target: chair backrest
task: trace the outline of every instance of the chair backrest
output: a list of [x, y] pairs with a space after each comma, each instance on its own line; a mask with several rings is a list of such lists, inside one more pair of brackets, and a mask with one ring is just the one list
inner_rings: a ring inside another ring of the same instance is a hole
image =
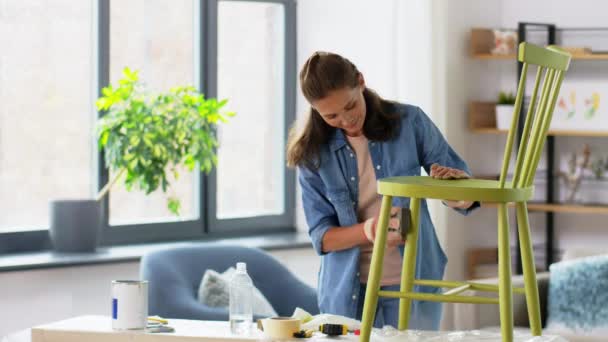
[[532, 185], [536, 171], [544, 145], [556, 103], [564, 76], [569, 67], [571, 56], [567, 52], [551, 46], [544, 48], [525, 42], [519, 44], [518, 59], [523, 65], [517, 92], [512, 121], [507, 140], [500, 177], [500, 187], [504, 189], [515, 137], [517, 133], [521, 108], [524, 101], [526, 80], [529, 65], [537, 66], [537, 72], [523, 130], [518, 148], [514, 174], [511, 184], [513, 188], [527, 187]]

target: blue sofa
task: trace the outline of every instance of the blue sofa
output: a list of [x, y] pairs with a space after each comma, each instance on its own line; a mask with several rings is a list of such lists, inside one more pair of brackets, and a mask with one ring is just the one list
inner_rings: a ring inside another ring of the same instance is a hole
[[203, 305], [197, 299], [198, 288], [203, 275], [207, 269], [212, 269], [220, 273], [239, 262], [247, 262], [247, 270], [255, 285], [267, 299], [280, 316], [290, 316], [296, 307], [300, 307], [313, 315], [319, 312], [315, 290], [298, 279], [284, 266], [269, 254], [261, 250], [239, 246], [214, 245], [210, 243], [201, 243], [186, 247], [180, 247], [152, 252], [141, 258], [140, 277], [149, 281], [149, 314], [172, 318], [207, 320], [228, 320], [228, 312], [226, 308], [216, 308]]

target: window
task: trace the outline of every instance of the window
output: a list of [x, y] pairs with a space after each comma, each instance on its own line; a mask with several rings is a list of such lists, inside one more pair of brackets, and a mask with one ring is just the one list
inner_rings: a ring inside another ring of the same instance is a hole
[[[110, 4], [110, 82], [113, 84], [121, 78], [124, 67], [138, 70], [147, 88], [152, 91], [165, 91], [175, 85], [194, 85], [194, 1], [178, 1], [112, 0]], [[109, 222], [112, 226], [137, 223], [171, 221], [182, 219], [196, 219], [198, 215], [197, 173], [181, 169], [178, 181], [170, 180], [171, 184], [170, 192], [179, 198], [182, 206], [180, 218], [174, 216], [167, 210], [166, 195], [159, 190], [148, 196], [139, 191], [128, 192], [121, 186], [114, 186], [110, 193]]]
[[285, 58], [284, 8], [281, 4], [232, 1], [218, 3], [218, 97], [230, 99], [228, 105], [232, 111], [239, 113], [228, 124], [220, 127], [219, 163], [217, 169], [217, 219], [284, 214], [284, 145], [285, 109], [283, 91], [284, 86]]
[[42, 2], [35, 0], [1, 1], [2, 15], [0, 19], [0, 39], [4, 48], [0, 58], [0, 207], [0, 233], [39, 230], [48, 226], [49, 218], [49, 201], [57, 199], [88, 198], [92, 196], [95, 177], [93, 167], [94, 150], [92, 146], [91, 134], [94, 121], [92, 110], [92, 32], [91, 2], [77, 0], [65, 0], [58, 2]]
[[294, 229], [295, 175], [285, 167], [284, 154], [288, 126], [295, 116], [295, 4], [294, 0], [240, 1], [225, 0], [159, 1], [131, 0], [63, 0], [59, 2], [25, 1], [2, 1], [1, 35], [6, 46], [10, 46], [0, 58], [0, 171], [0, 253], [41, 249], [49, 246], [48, 231], [48, 202], [55, 198], [91, 198], [110, 176], [103, 166], [103, 157], [97, 150], [93, 132], [96, 114], [93, 105], [100, 88], [117, 80], [125, 66], [138, 70], [149, 90], [164, 90], [174, 85], [194, 84], [208, 97], [229, 98], [229, 110], [237, 112], [237, 116], [219, 130], [218, 168], [209, 175], [183, 171], [171, 187], [182, 203], [182, 216], [176, 217], [167, 212], [165, 197], [161, 192], [146, 196], [139, 192], [128, 193], [118, 183], [107, 197], [103, 243], [107, 244], [201, 238], [239, 232], [250, 234], [266, 231]]

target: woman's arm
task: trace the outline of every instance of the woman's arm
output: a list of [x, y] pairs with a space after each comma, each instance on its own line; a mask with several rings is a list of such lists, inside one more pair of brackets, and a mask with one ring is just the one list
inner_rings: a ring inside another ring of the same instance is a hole
[[359, 223], [352, 226], [342, 227], [332, 227], [326, 231], [323, 237], [322, 248], [325, 253], [342, 250], [365, 245], [370, 245], [371, 243], [366, 236], [363, 228], [365, 223]]
[[[324, 253], [332, 252], [357, 247], [373, 244], [375, 240], [377, 223], [379, 214], [375, 217], [367, 220], [365, 222], [346, 227], [332, 227], [324, 234], [322, 246]], [[389, 227], [386, 244], [387, 246], [392, 247], [404, 244], [403, 236], [398, 230], [401, 223], [397, 217], [400, 208], [395, 207], [391, 209], [391, 216], [388, 223]]]

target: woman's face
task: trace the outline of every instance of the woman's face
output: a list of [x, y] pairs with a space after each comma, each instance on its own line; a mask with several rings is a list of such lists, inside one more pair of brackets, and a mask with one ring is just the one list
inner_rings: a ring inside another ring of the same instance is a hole
[[354, 88], [348, 87], [330, 92], [326, 97], [313, 102], [312, 107], [318, 112], [326, 123], [333, 127], [341, 129], [349, 136], [360, 136], [363, 132], [363, 126], [366, 114], [366, 107], [363, 95], [364, 85], [361, 78], [361, 84]]

